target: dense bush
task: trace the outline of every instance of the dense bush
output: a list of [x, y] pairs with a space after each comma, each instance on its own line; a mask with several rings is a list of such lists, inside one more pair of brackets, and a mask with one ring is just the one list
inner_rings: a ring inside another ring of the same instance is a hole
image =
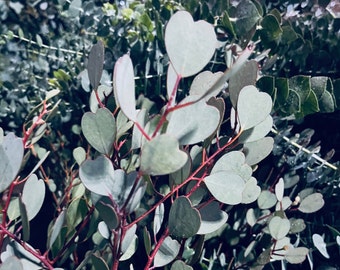
[[334, 162], [332, 151], [321, 157], [319, 144], [310, 144], [313, 131], [306, 130], [294, 136], [290, 133], [296, 122], [317, 112], [335, 112], [339, 103], [339, 22], [333, 2], [316, 4], [287, 1], [187, 1], [183, 3], [171, 1], [120, 1], [116, 3], [74, 0], [70, 1], [14, 1], [0, 2], [1, 19], [0, 78], [0, 190], [2, 194], [0, 236], [2, 269], [88, 269], [147, 269], [157, 267], [168, 269], [261, 269], [305, 262], [302, 267], [338, 267], [335, 260], [339, 254], [340, 225], [337, 220], [339, 180], [338, 162]]

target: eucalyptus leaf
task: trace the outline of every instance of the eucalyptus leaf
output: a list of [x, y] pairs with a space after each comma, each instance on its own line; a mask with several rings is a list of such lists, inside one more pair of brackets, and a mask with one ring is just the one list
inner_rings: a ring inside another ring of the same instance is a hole
[[224, 224], [225, 224], [228, 218], [228, 214], [220, 209], [219, 203], [215, 201], [214, 201], [199, 209], [199, 210], [201, 217], [201, 222], [200, 227], [197, 233], [198, 234], [206, 234], [211, 233], [217, 230]]
[[289, 263], [293, 264], [297, 264], [301, 263], [305, 260], [307, 255], [309, 252], [309, 250], [307, 248], [303, 247], [299, 247], [295, 248], [290, 248], [286, 251], [285, 258]]
[[290, 229], [290, 223], [288, 219], [279, 217], [280, 216], [274, 216], [270, 221], [268, 226], [271, 235], [274, 239], [279, 240], [285, 237], [288, 233]]
[[290, 233], [298, 233], [303, 231], [306, 227], [306, 225], [304, 219], [300, 218], [290, 218], [289, 220], [291, 224], [290, 227]]
[[[219, 124], [220, 120], [220, 113], [215, 107], [207, 105], [203, 100], [194, 104], [172, 111], [174, 112], [169, 113], [167, 118], [169, 122], [166, 133], [174, 136], [178, 139], [180, 144], [183, 145], [194, 144], [202, 141], [211, 135], [215, 132]], [[184, 104], [190, 102], [198, 98], [193, 96], [189, 96], [181, 102]]]
[[31, 220], [37, 215], [41, 208], [43, 204], [45, 196], [46, 189], [45, 184], [43, 180], [38, 180], [38, 177], [34, 174], [32, 174], [28, 179], [25, 184], [22, 193], [22, 202], [25, 204], [27, 213], [27, 217], [29, 221]]
[[[213, 73], [210, 71], [204, 71], [195, 76], [195, 77], [190, 87], [190, 91], [189, 93], [190, 95], [203, 96], [206, 92], [206, 91], [212, 87], [223, 74], [223, 72], [219, 72]], [[212, 92], [205, 96], [204, 101], [208, 101], [210, 97], [212, 97], [218, 95], [219, 93], [223, 88], [222, 86], [221, 86], [217, 88]]]
[[263, 92], [259, 92], [255, 86], [249, 85], [251, 86], [245, 86], [240, 92], [237, 103], [237, 111], [239, 120], [242, 130], [246, 130], [256, 126], [266, 119], [271, 111], [272, 107], [272, 102], [271, 98], [268, 94]]
[[29, 219], [28, 219], [26, 207], [22, 200], [22, 197], [19, 197], [19, 205], [21, 220], [22, 227], [22, 231], [23, 237], [22, 235], [22, 240], [28, 242], [30, 238], [30, 226]]
[[242, 132], [238, 140], [240, 142], [251, 142], [259, 140], [266, 136], [271, 130], [271, 129], [273, 125], [273, 119], [269, 114], [263, 121], [252, 128], [246, 130]]
[[171, 62], [175, 70], [182, 78], [191, 76], [197, 73], [204, 68], [212, 57], [215, 51], [217, 41], [213, 26], [205, 21], [200, 21], [194, 22], [190, 13], [186, 11], [177, 11], [170, 19], [166, 27], [165, 34], [165, 46]]
[[73, 157], [76, 161], [78, 165], [81, 165], [82, 163], [86, 158], [86, 152], [84, 148], [82, 147], [78, 147], [73, 150]]
[[17, 138], [13, 133], [9, 133], [4, 137], [2, 142], [0, 145], [0, 173], [1, 177], [0, 186], [0, 193], [1, 193], [8, 188], [12, 181], [14, 181], [16, 176], [18, 173], [21, 166], [23, 160], [24, 148], [23, 142], [21, 138]]
[[235, 28], [237, 35], [241, 36], [244, 35], [253, 28], [258, 21], [261, 17], [255, 5], [252, 1], [248, 0], [243, 0], [241, 1], [240, 1], [236, 9], [235, 17], [237, 18]]
[[312, 240], [314, 245], [323, 256], [328, 259], [330, 258], [329, 253], [328, 253], [326, 244], [323, 237], [321, 235], [317, 234], [313, 234], [312, 236]]
[[162, 225], [164, 217], [164, 205], [163, 203], [159, 205], [158, 205], [155, 211], [155, 213], [153, 223], [153, 230], [155, 235], [157, 235]]
[[164, 266], [168, 264], [175, 259], [178, 254], [180, 249], [180, 245], [177, 241], [172, 239], [168, 235], [164, 240], [156, 254], [154, 260], [154, 266], [156, 267], [160, 267]]
[[50, 249], [56, 240], [64, 224], [64, 223], [66, 212], [64, 209], [58, 216], [52, 228], [52, 231], [49, 240], [48, 245]]
[[257, 200], [261, 192], [261, 188], [257, 185], [257, 180], [253, 177], [252, 177], [246, 182], [245, 187], [242, 193], [242, 203], [247, 204], [251, 203]]
[[112, 114], [108, 109], [104, 108], [99, 108], [96, 113], [88, 112], [83, 115], [81, 123], [82, 130], [87, 141], [100, 153], [109, 155], [112, 153], [113, 145], [115, 140], [116, 130], [116, 125], [115, 120]]
[[176, 171], [185, 165], [188, 157], [186, 153], [179, 149], [179, 144], [177, 140], [172, 136], [167, 134], [163, 134], [156, 137], [144, 144], [142, 148], [141, 161], [141, 170], [145, 173], [153, 175], [163, 175], [171, 173]]
[[116, 103], [120, 107], [123, 112], [131, 121], [136, 122], [137, 118], [136, 102], [135, 95], [135, 86], [133, 65], [131, 60], [128, 54], [123, 55], [125, 56], [120, 57], [117, 61], [115, 65], [113, 78], [114, 92]]
[[268, 209], [272, 207], [276, 204], [277, 200], [276, 195], [273, 193], [267, 190], [263, 190], [257, 200], [258, 205], [260, 209]]
[[100, 257], [95, 254], [91, 254], [91, 258], [92, 264], [95, 270], [109, 270], [109, 268], [107, 264], [104, 259]]
[[258, 163], [268, 156], [271, 152], [273, 148], [274, 141], [272, 137], [265, 137], [261, 139], [253, 142], [249, 142], [244, 144], [243, 152], [245, 153], [246, 161], [248, 165], [252, 166]]
[[277, 198], [278, 201], [282, 201], [284, 192], [284, 183], [283, 178], [280, 178], [276, 185], [275, 186], [275, 194]]
[[0, 266], [0, 270], [24, 270], [23, 266], [21, 262], [18, 257], [14, 256], [11, 256], [7, 258], [6, 259]]
[[242, 202], [242, 194], [245, 187], [245, 182], [239, 175], [232, 171], [220, 171], [206, 177], [204, 181], [208, 189], [215, 198], [220, 202], [232, 205], [236, 205]]
[[190, 266], [184, 263], [183, 261], [178, 260], [176, 261], [175, 261], [172, 265], [170, 270], [192, 270], [194, 269]]
[[108, 197], [103, 197], [96, 202], [95, 206], [99, 213], [99, 215], [103, 220], [107, 226], [110, 230], [114, 230], [118, 227], [119, 223], [119, 219], [117, 214], [116, 211], [112, 205], [112, 203]]
[[[98, 88], [102, 74], [103, 70], [104, 58], [104, 46], [103, 42], [99, 40], [91, 49], [89, 56], [87, 69], [88, 71], [88, 75], [92, 88], [96, 90]], [[73, 1], [71, 5], [74, 3], [79, 1]], [[80, 2], [80, 7], [81, 5], [81, 0]]]
[[315, 212], [319, 210], [323, 207], [325, 203], [323, 199], [323, 195], [320, 193], [314, 193], [310, 195], [309, 195], [302, 200], [298, 208], [298, 210], [304, 213], [311, 213]]
[[201, 223], [201, 218], [198, 210], [192, 207], [190, 200], [183, 196], [176, 199], [173, 203], [170, 209], [169, 216], [169, 221], [168, 225], [169, 231], [171, 235], [177, 238], [188, 238], [194, 236], [198, 231], [200, 227]]

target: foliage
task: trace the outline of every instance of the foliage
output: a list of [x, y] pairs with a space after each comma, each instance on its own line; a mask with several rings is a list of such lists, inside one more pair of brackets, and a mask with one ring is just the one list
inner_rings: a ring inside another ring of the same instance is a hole
[[[314, 64], [309, 75], [290, 76], [307, 71], [312, 54], [308, 48], [324, 47], [324, 52], [335, 53], [338, 45], [332, 31], [326, 31], [322, 19], [336, 29], [335, 20], [325, 11], [315, 18], [305, 11], [316, 7], [308, 4], [293, 4], [283, 16], [269, 4], [265, 5], [257, 1], [188, 1], [184, 4], [159, 0], [113, 4], [74, 0], [41, 2], [34, 5], [16, 2], [0, 3], [2, 36], [0, 91], [1, 109], [0, 122], [6, 133], [0, 128], [0, 191], [3, 195], [1, 223], [2, 269], [119, 269], [133, 269], [162, 267], [166, 269], [200, 269], [243, 268], [260, 269], [278, 262], [299, 264], [307, 258], [312, 265], [310, 248], [314, 246], [326, 258], [330, 257], [325, 246], [339, 243], [339, 231], [334, 220], [322, 220], [327, 235], [318, 226], [321, 217], [313, 214], [338, 197], [339, 169], [316, 154], [315, 146], [308, 147], [310, 133], [304, 132], [296, 143], [280, 115], [301, 118], [310, 113], [335, 111], [339, 98], [334, 73], [320, 74], [325, 68]], [[272, 152], [278, 158], [269, 177], [263, 175], [261, 162]], [[47, 233], [34, 223], [48, 201]], [[310, 24], [316, 36], [310, 37], [302, 23], [307, 19]], [[274, 123], [280, 132], [275, 138], [267, 136]], [[329, 65], [337, 71], [336, 53]], [[16, 137], [11, 131], [20, 132], [20, 126], [23, 131], [22, 137]], [[24, 23], [19, 25], [12, 20], [18, 16]], [[37, 227], [40, 238], [32, 236]], [[292, 11], [302, 10], [299, 16]], [[295, 56], [299, 48], [303, 53]], [[259, 39], [259, 43], [250, 42]]]

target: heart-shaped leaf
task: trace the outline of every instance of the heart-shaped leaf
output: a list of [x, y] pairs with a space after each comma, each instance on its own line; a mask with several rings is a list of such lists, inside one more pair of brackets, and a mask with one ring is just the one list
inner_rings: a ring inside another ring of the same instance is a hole
[[[113, 166], [110, 160], [106, 156], [101, 155], [94, 160], [87, 160], [80, 165], [79, 175], [82, 182], [87, 189], [97, 194], [106, 196], [110, 194], [113, 188], [118, 188], [114, 184], [115, 180], [115, 176]], [[122, 190], [115, 189], [119, 192]]]
[[110, 155], [112, 151], [113, 145], [115, 139], [116, 129], [116, 125], [115, 120], [112, 114], [108, 109], [104, 108], [99, 108], [96, 113], [88, 112], [83, 115], [81, 123], [83, 133], [88, 142], [99, 152], [103, 154]]
[[125, 56], [120, 57], [117, 61], [115, 65], [113, 79], [114, 93], [117, 105], [119, 105], [124, 114], [128, 117], [131, 121], [136, 122], [137, 115], [135, 95], [135, 86], [133, 65], [131, 60], [128, 54], [123, 55]]
[[272, 102], [271, 98], [268, 94], [263, 92], [259, 92], [257, 88], [253, 85], [244, 87], [241, 91], [238, 98], [237, 107], [238, 116], [239, 120], [242, 130], [246, 130], [251, 128], [257, 125], [266, 119], [270, 113], [272, 108]]
[[180, 245], [177, 241], [172, 239], [168, 235], [164, 240], [156, 254], [154, 260], [154, 266], [157, 267], [161, 267], [166, 265], [176, 258], [178, 254], [180, 249]]
[[205, 183], [208, 189], [215, 198], [219, 201], [226, 204], [234, 205], [238, 204], [242, 202], [242, 193], [245, 186], [245, 182], [239, 175], [232, 171], [220, 171], [205, 177]]
[[102, 74], [103, 70], [104, 58], [104, 46], [103, 42], [99, 40], [91, 49], [89, 56], [87, 69], [88, 71], [88, 76], [92, 87], [95, 91], [98, 88]]
[[302, 200], [298, 209], [300, 211], [304, 213], [312, 213], [317, 211], [321, 209], [324, 205], [323, 195], [320, 193], [314, 193], [310, 195], [309, 195]]
[[171, 62], [178, 75], [185, 77], [191, 76], [199, 72], [207, 64], [214, 54], [217, 43], [216, 36], [212, 25], [204, 21], [200, 21], [194, 22], [190, 13], [185, 11], [177, 11], [170, 19], [166, 27], [165, 34], [165, 45]]
[[273, 125], [273, 119], [269, 114], [266, 119], [252, 128], [243, 131], [239, 138], [239, 142], [251, 142], [259, 140], [266, 136], [270, 131]]
[[[203, 100], [193, 104], [176, 110], [168, 114], [168, 118], [169, 122], [166, 133], [174, 136], [178, 139], [180, 144], [183, 145], [194, 144], [202, 141], [208, 137], [215, 132], [219, 124], [220, 120], [220, 113], [215, 107], [207, 105]], [[197, 99], [197, 98], [193, 96], [189, 96], [181, 102], [186, 103], [191, 101]]]
[[253, 142], [245, 143], [244, 146], [243, 152], [245, 153], [246, 159], [246, 163], [251, 166], [255, 165], [261, 161], [270, 154], [273, 148], [274, 142], [273, 138], [271, 137], [265, 137], [261, 139]]
[[25, 241], [29, 241], [30, 237], [30, 224], [28, 219], [26, 206], [23, 202], [21, 197], [19, 197], [19, 206], [21, 219], [22, 229], [22, 240]]
[[246, 182], [245, 187], [242, 193], [242, 203], [246, 204], [251, 203], [257, 200], [261, 192], [261, 188], [257, 185], [257, 180], [253, 177], [252, 177]]
[[228, 218], [228, 214], [220, 209], [219, 204], [218, 202], [214, 201], [204, 206], [199, 210], [201, 217], [201, 224], [197, 234], [206, 234], [211, 233], [217, 230], [224, 224], [225, 224]]
[[213, 174], [219, 171], [231, 171], [237, 174], [242, 177], [243, 180], [246, 181], [250, 178], [252, 174], [252, 170], [250, 166], [249, 165], [245, 163], [245, 158], [244, 154], [240, 151], [231, 151], [224, 155], [219, 159], [218, 159], [213, 168], [211, 172], [211, 174]]
[[172, 173], [178, 170], [185, 165], [188, 157], [187, 154], [179, 149], [179, 143], [174, 137], [167, 134], [163, 134], [145, 143], [142, 149], [141, 160], [141, 170], [145, 173], [153, 175], [163, 175]]
[[15, 178], [20, 169], [23, 158], [24, 151], [24, 147], [23, 142], [21, 138], [17, 138], [13, 133], [10, 133], [4, 137], [2, 142], [0, 145], [0, 173], [1, 177], [0, 186], [0, 193], [7, 189], [7, 188]]
[[305, 260], [308, 253], [309, 253], [309, 249], [304, 247], [298, 247], [296, 248], [290, 248], [286, 251], [285, 258], [289, 263], [293, 264], [297, 264], [301, 263]]
[[22, 202], [25, 204], [27, 213], [28, 220], [31, 220], [37, 215], [41, 208], [43, 204], [45, 196], [45, 184], [43, 180], [38, 180], [38, 177], [34, 174], [32, 174], [26, 182], [23, 189], [22, 196]]
[[[210, 71], [204, 71], [195, 76], [190, 88], [190, 95], [192, 95], [203, 96], [207, 91], [207, 90], [211, 88], [223, 74], [223, 72], [219, 72], [213, 73]], [[223, 89], [223, 88], [222, 84], [220, 87], [215, 89], [215, 90], [204, 97], [205, 101], [209, 100], [210, 97], [215, 96]]]
[[263, 190], [257, 200], [258, 205], [260, 209], [268, 209], [272, 207], [276, 204], [277, 200], [276, 195], [273, 193], [267, 190]]
[[270, 221], [268, 226], [271, 235], [274, 239], [279, 240], [285, 237], [288, 233], [290, 229], [290, 223], [288, 219], [279, 217], [280, 216], [274, 216]]
[[177, 238], [187, 238], [191, 237], [195, 235], [199, 229], [201, 224], [201, 220], [199, 212], [197, 209], [193, 208], [189, 199], [183, 196], [176, 198], [170, 209], [168, 226], [169, 230], [169, 233], [173, 236]]

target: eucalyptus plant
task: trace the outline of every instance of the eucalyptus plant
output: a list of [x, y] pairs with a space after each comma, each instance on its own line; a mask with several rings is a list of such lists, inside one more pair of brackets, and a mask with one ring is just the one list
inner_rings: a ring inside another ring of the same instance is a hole
[[[47, 124], [59, 105], [52, 101], [60, 92], [51, 90], [27, 118], [22, 139], [12, 133], [5, 134], [0, 128], [0, 191], [3, 195], [0, 235], [2, 269], [146, 269], [213, 269], [218, 256], [220, 266], [236, 269], [240, 268], [261, 269], [269, 263], [279, 260], [295, 264], [303, 262], [309, 254], [309, 247], [293, 239], [307, 227], [301, 215], [316, 212], [324, 206], [323, 194], [314, 189], [302, 190], [293, 199], [287, 192], [287, 180], [279, 178], [270, 186], [262, 185], [263, 179], [256, 179], [254, 173], [259, 163], [271, 153], [275, 140], [268, 135], [273, 125], [272, 111], [273, 103], [269, 94], [257, 90], [256, 79], [259, 71], [256, 60], [248, 60], [256, 50], [256, 42], [248, 43], [239, 54], [233, 56], [226, 71], [213, 73], [205, 69], [219, 45], [213, 25], [203, 20], [195, 21], [187, 11], [177, 11], [170, 19], [166, 26], [164, 37], [166, 50], [169, 58], [166, 83], [167, 97], [165, 105], [159, 110], [144, 96], [136, 96], [134, 66], [129, 54], [123, 55], [115, 62], [112, 87], [101, 83], [103, 72], [105, 43], [100, 41], [92, 47], [88, 60], [87, 71], [92, 93], [89, 106], [90, 111], [84, 113], [80, 123], [81, 131], [87, 142], [73, 150], [73, 160], [63, 195], [56, 199], [57, 205], [55, 217], [50, 223], [46, 251], [41, 251], [30, 245], [30, 221], [40, 212], [46, 193], [46, 185], [52, 193], [57, 189], [53, 181], [44, 176], [43, 163], [50, 153], [39, 152], [36, 143], [48, 129]], [[212, 240], [227, 237], [227, 251], [208, 250]], [[194, 77], [187, 96], [182, 99], [179, 94], [182, 79]], [[40, 159], [32, 170], [21, 170], [31, 153]], [[88, 249], [81, 255], [80, 250], [85, 242]], [[242, 248], [235, 248], [242, 239]]]

